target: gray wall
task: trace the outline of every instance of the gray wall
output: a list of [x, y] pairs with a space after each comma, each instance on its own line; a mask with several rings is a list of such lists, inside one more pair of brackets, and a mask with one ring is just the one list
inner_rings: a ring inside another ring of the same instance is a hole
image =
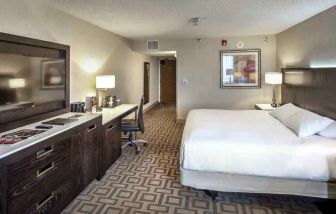
[[336, 67], [336, 6], [333, 7], [294, 26], [276, 35], [277, 57], [277, 69], [279, 72], [281, 68], [286, 67]]
[[150, 57], [133, 51], [131, 47], [132, 43], [131, 41], [62, 12], [49, 7], [41, 3], [35, 1], [23, 0], [0, 0], [0, 32], [2, 32], [34, 38], [70, 45], [71, 47], [71, 86], [70, 97], [71, 101], [81, 101], [87, 96], [95, 94], [95, 76], [98, 74], [112, 74], [116, 75], [116, 89], [110, 92], [119, 96], [124, 103], [138, 103], [143, 92], [143, 64], [146, 60], [151, 63], [150, 103], [148, 105], [158, 101], [158, 59], [154, 57]]
[[[178, 40], [160, 40], [160, 51], [177, 51], [177, 119], [184, 119], [190, 110], [200, 108], [238, 109], [254, 109], [254, 104], [259, 103], [270, 103], [272, 94], [271, 86], [264, 84], [264, 73], [270, 71], [276, 71], [276, 53], [275, 36], [268, 36], [268, 42], [264, 41], [265, 36], [250, 36], [246, 37], [240, 37], [224, 38], [228, 40], [228, 45], [224, 49], [221, 45], [221, 38], [203, 39], [200, 43], [196, 39]], [[220, 89], [220, 59], [219, 54], [220, 50], [228, 49], [229, 50], [236, 49], [236, 42], [240, 40], [245, 41], [245, 49], [260, 48], [261, 51], [262, 89]], [[133, 42], [133, 49], [137, 51], [146, 52], [146, 42]], [[182, 79], [188, 79], [190, 83], [186, 86], [182, 85]]]

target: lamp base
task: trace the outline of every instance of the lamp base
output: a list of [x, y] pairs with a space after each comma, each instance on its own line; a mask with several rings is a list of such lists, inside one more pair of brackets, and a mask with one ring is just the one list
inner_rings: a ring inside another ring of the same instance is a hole
[[280, 105], [276, 103], [272, 103], [271, 106], [274, 108], [278, 107]]

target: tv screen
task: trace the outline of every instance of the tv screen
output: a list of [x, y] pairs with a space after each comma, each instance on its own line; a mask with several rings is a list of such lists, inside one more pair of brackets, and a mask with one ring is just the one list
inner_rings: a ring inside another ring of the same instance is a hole
[[53, 58], [33, 56], [28, 56], [21, 54], [16, 54], [0, 53], [0, 114], [6, 111], [10, 111], [22, 108], [33, 107], [48, 103], [55, 101], [65, 102], [66, 98], [65, 75], [65, 60], [61, 58]]

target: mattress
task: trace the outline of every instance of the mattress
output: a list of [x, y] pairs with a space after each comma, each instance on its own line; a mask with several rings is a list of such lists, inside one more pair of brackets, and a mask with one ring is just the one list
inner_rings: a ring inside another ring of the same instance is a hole
[[336, 140], [315, 135], [304, 138], [299, 138], [296, 134], [270, 115], [269, 112], [252, 110], [240, 111], [200, 109], [191, 111], [188, 115], [184, 129], [181, 146], [181, 169], [210, 172], [217, 172], [242, 175], [262, 176], [267, 177], [310, 180], [317, 181], [328, 181], [336, 179]]

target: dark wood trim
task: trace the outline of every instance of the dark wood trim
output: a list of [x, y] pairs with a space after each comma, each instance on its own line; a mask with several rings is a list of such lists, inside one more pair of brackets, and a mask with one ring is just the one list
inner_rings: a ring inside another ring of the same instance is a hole
[[0, 162], [0, 201], [0, 213], [4, 213], [3, 214], [7, 212], [7, 190], [7, 166]]
[[[11, 44], [18, 48], [18, 47], [22, 50], [27, 50], [28, 53], [29, 47], [36, 48], [42, 48], [46, 49], [46, 51], [51, 49], [59, 51], [61, 58], [65, 59], [65, 88], [66, 86], [65, 95], [65, 102], [62, 107], [55, 109], [55, 104], [42, 104], [38, 109], [30, 108], [29, 118], [25, 116], [17, 120], [11, 120], [7, 122], [6, 121], [0, 124], [0, 132], [6, 131], [17, 127], [22, 126], [55, 116], [66, 113], [70, 111], [70, 46], [46, 41], [14, 35], [9, 34], [0, 32], [0, 41], [4, 44]], [[16, 111], [9, 111], [5, 113], [9, 116], [13, 114], [13, 117], [19, 113]]]
[[[145, 104], [149, 103], [150, 99], [150, 63], [148, 62], [144, 62], [144, 83], [143, 88], [144, 104]], [[149, 70], [147, 70], [147, 65], [149, 68]]]
[[292, 103], [300, 107], [335, 120], [336, 118], [336, 98], [335, 94], [336, 88], [336, 68], [282, 68], [281, 70], [283, 74], [283, 83], [281, 87], [282, 103]]
[[53, 49], [61, 49], [65, 50], [65, 49], [69, 48], [69, 46], [52, 42], [26, 37], [10, 34], [0, 32], [0, 41], [4, 41], [8, 42], [25, 44], [34, 46], [39, 47], [45, 47]]

